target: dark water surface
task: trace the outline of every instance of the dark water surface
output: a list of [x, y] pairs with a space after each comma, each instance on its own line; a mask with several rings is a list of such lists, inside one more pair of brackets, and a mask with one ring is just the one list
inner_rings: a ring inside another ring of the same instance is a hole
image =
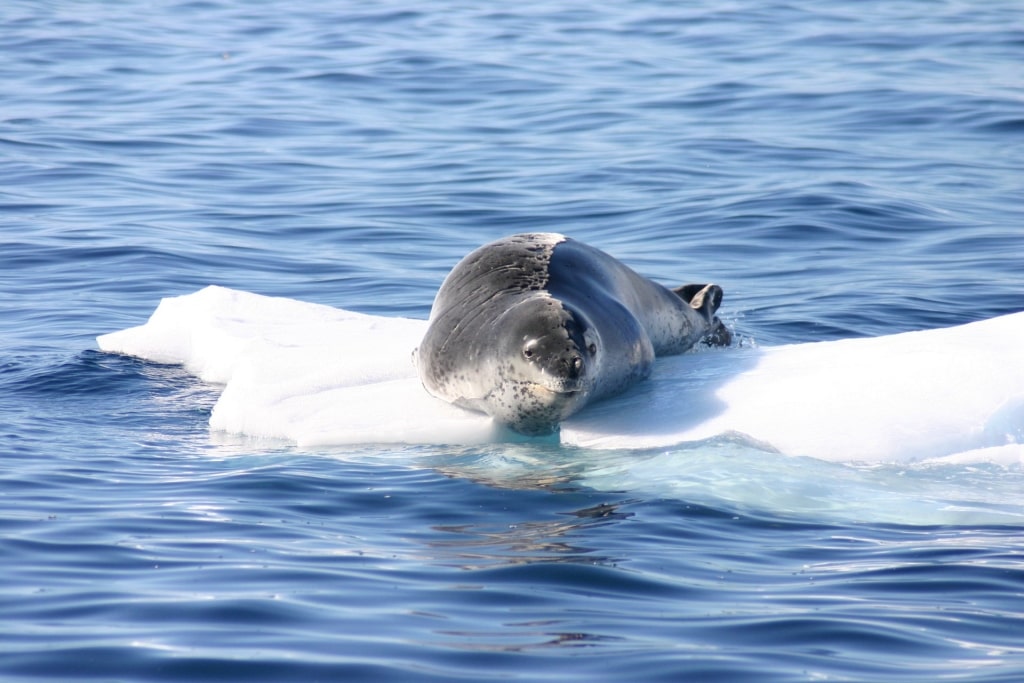
[[[213, 283], [385, 315], [426, 316], [439, 282], [458, 258], [485, 241], [520, 230], [555, 230], [591, 242], [666, 283], [716, 281], [726, 290], [725, 318], [763, 345], [884, 334], [956, 324], [1024, 310], [1024, 24], [1019, 3], [934, 1], [791, 4], [745, 2], [487, 3], [39, 2], [16, 1], [0, 6], [0, 559], [0, 677], [4, 680], [186, 681], [517, 680], [599, 681], [1024, 680], [1024, 475], [1019, 466], [854, 466], [799, 460], [759, 462], [711, 450], [692, 454], [708, 467], [693, 474], [693, 490], [646, 485], [594, 488], [593, 454], [541, 445], [307, 451], [209, 433], [206, 423], [217, 392], [176, 369], [101, 354], [94, 336], [143, 322], [159, 300]], [[819, 496], [821, 516], [780, 503], [779, 489]], [[884, 511], [848, 505], [868, 483]], [[963, 523], [936, 522], [950, 509], [964, 511]], [[617, 458], [690, 457], [626, 452]]]

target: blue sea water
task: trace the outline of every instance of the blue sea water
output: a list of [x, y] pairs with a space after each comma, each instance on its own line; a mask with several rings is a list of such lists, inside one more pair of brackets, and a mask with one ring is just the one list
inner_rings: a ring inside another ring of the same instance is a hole
[[[482, 242], [521, 230], [554, 230], [588, 241], [666, 283], [715, 281], [727, 292], [723, 315], [738, 332], [762, 345], [878, 335], [964, 323], [1024, 309], [1024, 20], [1013, 0], [791, 3], [642, 0], [493, 3], [130, 1], [120, 3], [10, 1], [0, 7], [0, 557], [0, 680], [90, 681], [532, 680], [585, 681], [1024, 681], [1024, 474], [1019, 467], [834, 464], [805, 459], [756, 461], [727, 449], [611, 456], [690, 460], [692, 486], [659, 489], [654, 465], [647, 485], [595, 486], [588, 453], [539, 444], [305, 450], [211, 433], [206, 423], [218, 392], [178, 369], [100, 353], [95, 335], [142, 323], [161, 299], [213, 283], [383, 315], [426, 317], [436, 288], [456, 260]], [[890, 508], [878, 514], [847, 502], [867, 486]], [[821, 515], [787, 505], [779, 489], [816, 498]], [[952, 524], [931, 515], [955, 507], [978, 515]]]

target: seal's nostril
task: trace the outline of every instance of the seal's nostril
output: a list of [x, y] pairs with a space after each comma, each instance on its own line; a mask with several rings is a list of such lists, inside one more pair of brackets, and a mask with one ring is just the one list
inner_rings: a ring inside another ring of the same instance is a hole
[[566, 360], [566, 367], [568, 376], [574, 379], [580, 376], [583, 369], [583, 360], [579, 355], [575, 355]]

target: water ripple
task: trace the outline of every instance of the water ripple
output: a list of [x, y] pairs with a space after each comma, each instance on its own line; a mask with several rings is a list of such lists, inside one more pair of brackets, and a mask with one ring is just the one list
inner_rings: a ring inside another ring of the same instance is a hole
[[[440, 680], [508, 677], [523, 680], [932, 680], [1018, 681], [1024, 668], [1019, 468], [862, 469], [771, 459], [759, 452], [615, 453], [616, 463], [544, 447], [449, 450], [371, 448], [316, 453], [209, 433], [207, 423], [216, 393], [179, 370], [91, 352], [95, 335], [142, 323], [160, 299], [217, 284], [374, 313], [425, 317], [444, 274], [470, 249], [506, 233], [536, 229], [573, 233], [667, 284], [715, 280], [727, 291], [724, 313], [742, 334], [764, 345], [881, 334], [962, 323], [1024, 309], [1018, 6], [1011, 2], [880, 3], [867, 12], [837, 3], [585, 3], [569, 0], [490, 7], [456, 0], [422, 8], [391, 0], [361, 7], [298, 2], [288, 7], [203, 0], [121, 3], [115, 21], [102, 3], [63, 6], [16, 0], [3, 7], [0, 137], [0, 551], [6, 562], [0, 601], [0, 676], [13, 680]], [[685, 487], [664, 486], [656, 466], [664, 459], [690, 463]], [[643, 487], [623, 478], [623, 464], [649, 464]], [[851, 521], [872, 504], [897, 506], [876, 512], [890, 524]], [[604, 475], [604, 493], [585, 485]]]

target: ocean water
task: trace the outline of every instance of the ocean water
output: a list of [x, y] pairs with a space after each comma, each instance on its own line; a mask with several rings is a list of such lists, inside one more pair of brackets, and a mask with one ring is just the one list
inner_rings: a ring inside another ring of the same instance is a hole
[[96, 336], [143, 323], [161, 300], [213, 284], [383, 316], [426, 317], [438, 285], [456, 260], [481, 243], [516, 231], [557, 230], [596, 245], [666, 284], [713, 281], [725, 288], [724, 319], [755, 347], [875, 336], [963, 324], [1024, 311], [1024, 27], [1016, 1], [756, 2], [475, 3], [44, 2], [12, 1], [0, 7], [0, 563], [0, 679], [5, 681], [620, 680], [670, 681], [941, 680], [1008, 682], [1024, 679], [1024, 472], [1019, 464], [852, 462], [777, 456], [724, 440], [673, 448], [596, 451], [547, 443], [312, 447], [209, 430], [219, 390], [179, 368], [99, 351]]

